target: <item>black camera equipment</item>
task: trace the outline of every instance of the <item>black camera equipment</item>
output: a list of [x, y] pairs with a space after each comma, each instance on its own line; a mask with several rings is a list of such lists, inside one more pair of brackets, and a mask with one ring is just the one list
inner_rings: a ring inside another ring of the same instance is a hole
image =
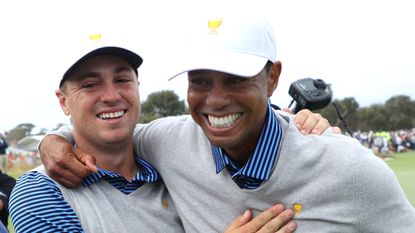
[[[288, 107], [289, 109], [295, 100], [296, 104], [293, 112], [296, 113], [303, 109], [309, 109], [310, 111], [324, 108], [331, 103], [332, 97], [332, 91], [330, 85], [325, 83], [322, 79], [305, 78], [296, 81], [291, 84], [289, 90], [289, 94], [293, 99]], [[352, 134], [345, 121], [341, 115], [338, 107], [333, 101], [332, 103], [336, 111], [337, 115], [342, 122], [349, 135], [353, 135]], [[278, 106], [273, 106], [274, 108], [278, 108]]]
[[332, 92], [330, 86], [321, 79], [304, 78], [296, 81], [291, 84], [289, 90], [289, 94], [293, 99], [289, 106], [290, 108], [294, 100], [296, 104], [293, 112], [296, 113], [301, 110], [304, 109], [314, 110], [321, 109], [325, 107], [331, 102], [332, 96]]

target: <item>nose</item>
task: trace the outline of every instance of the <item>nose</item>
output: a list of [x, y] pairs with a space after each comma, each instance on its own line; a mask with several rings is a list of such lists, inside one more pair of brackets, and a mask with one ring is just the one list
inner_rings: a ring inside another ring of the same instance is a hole
[[228, 105], [230, 101], [229, 97], [228, 97], [226, 89], [224, 88], [219, 84], [214, 84], [216, 85], [213, 85], [208, 94], [206, 100], [206, 105], [214, 109], [221, 109]]
[[101, 101], [107, 103], [111, 103], [119, 101], [121, 97], [120, 92], [114, 85], [110, 84], [106, 85], [105, 86], [101, 94]]

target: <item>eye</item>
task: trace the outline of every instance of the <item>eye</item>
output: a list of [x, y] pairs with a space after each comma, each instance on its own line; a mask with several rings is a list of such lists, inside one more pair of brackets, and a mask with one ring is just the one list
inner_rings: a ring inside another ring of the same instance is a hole
[[133, 82], [134, 77], [131, 75], [125, 74], [123, 75], [119, 75], [115, 80], [116, 83], [121, 84], [127, 84]]
[[86, 82], [82, 84], [82, 88], [89, 89], [93, 88], [93, 87], [97, 86], [97, 83], [95, 82]]
[[189, 81], [192, 85], [203, 86], [208, 85], [210, 83], [209, 79], [204, 78], [200, 77], [196, 78], [190, 78]]
[[117, 81], [117, 82], [122, 83], [127, 83], [131, 81], [129, 78], [119, 78]]
[[233, 85], [242, 83], [242, 82], [246, 81], [246, 78], [237, 77], [233, 76], [234, 77], [227, 77], [227, 79], [226, 80], [228, 84], [232, 84]]

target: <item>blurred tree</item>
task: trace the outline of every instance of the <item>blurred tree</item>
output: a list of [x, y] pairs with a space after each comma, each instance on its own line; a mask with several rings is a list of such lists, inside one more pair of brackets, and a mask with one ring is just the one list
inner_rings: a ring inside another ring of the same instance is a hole
[[5, 138], [6, 140], [9, 144], [13, 144], [24, 137], [30, 135], [31, 131], [36, 126], [30, 123], [24, 123], [18, 125], [13, 129], [8, 132]]
[[363, 131], [368, 131], [372, 130], [377, 131], [381, 131], [386, 130], [386, 126], [388, 121], [387, 115], [385, 111], [384, 105], [376, 104], [375, 104], [368, 107], [366, 107], [359, 110], [359, 119], [360, 117], [359, 125], [357, 129]]
[[332, 125], [337, 126], [341, 128], [344, 133], [345, 131], [344, 121], [343, 123], [340, 118], [343, 118], [348, 126], [352, 131], [356, 129], [359, 121], [358, 113], [357, 112], [359, 105], [356, 100], [352, 97], [348, 97], [341, 100], [337, 100], [337, 99], [333, 101], [337, 107], [339, 111], [340, 117], [339, 117], [335, 107], [334, 108], [333, 103], [327, 106], [318, 112], [327, 119]]
[[187, 113], [187, 109], [184, 101], [179, 99], [178, 95], [176, 95], [173, 91], [169, 90], [163, 90], [165, 91], [160, 91], [152, 93], [148, 96], [146, 101], [142, 102], [141, 106], [142, 112], [141, 110], [140, 123], [146, 123], [158, 118], [169, 116], [175, 116], [185, 114]]
[[396, 96], [392, 97], [386, 101], [385, 106], [385, 111], [388, 117], [388, 121], [389, 129], [403, 129], [410, 128], [413, 124], [413, 120], [415, 115], [414, 104], [411, 100], [409, 96], [401, 95]]

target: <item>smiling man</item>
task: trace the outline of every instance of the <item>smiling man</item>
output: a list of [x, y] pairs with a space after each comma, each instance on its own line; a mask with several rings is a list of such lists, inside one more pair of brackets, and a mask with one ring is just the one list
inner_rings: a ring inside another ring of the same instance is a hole
[[23, 175], [19, 178], [10, 198], [10, 211], [12, 222], [16, 232], [183, 232], [182, 224], [170, 196], [157, 171], [145, 160], [134, 153], [132, 135], [140, 113], [140, 104], [137, 69], [142, 63], [141, 57], [133, 52], [124, 48], [111, 46], [95, 48], [87, 51], [80, 51], [62, 77], [59, 89], [55, 92], [64, 113], [71, 116], [73, 127], [73, 133], [77, 148], [94, 155], [98, 171], [86, 177], [81, 185], [73, 189], [66, 188], [48, 177], [42, 166]]
[[[150, 160], [159, 169], [172, 196], [186, 228], [193, 232], [201, 229], [205, 232], [219, 232], [226, 228], [224, 223], [245, 209], [251, 209], [257, 213], [278, 201], [295, 211], [294, 221], [297, 225], [296, 232], [415, 232], [415, 211], [407, 199], [392, 170], [379, 158], [353, 138], [327, 132], [320, 136], [315, 135], [305, 136], [298, 131], [294, 117], [273, 109], [269, 99], [276, 89], [281, 74], [282, 66], [276, 55], [276, 43], [271, 25], [265, 18], [251, 14], [239, 15], [225, 15], [213, 34], [209, 26], [208, 19], [192, 20], [195, 26], [186, 30], [191, 34], [183, 68], [178, 74], [187, 73], [188, 79], [187, 98], [192, 119], [186, 117], [157, 120], [148, 125], [136, 128], [135, 137], [136, 150]], [[192, 208], [199, 205], [206, 208]]]

